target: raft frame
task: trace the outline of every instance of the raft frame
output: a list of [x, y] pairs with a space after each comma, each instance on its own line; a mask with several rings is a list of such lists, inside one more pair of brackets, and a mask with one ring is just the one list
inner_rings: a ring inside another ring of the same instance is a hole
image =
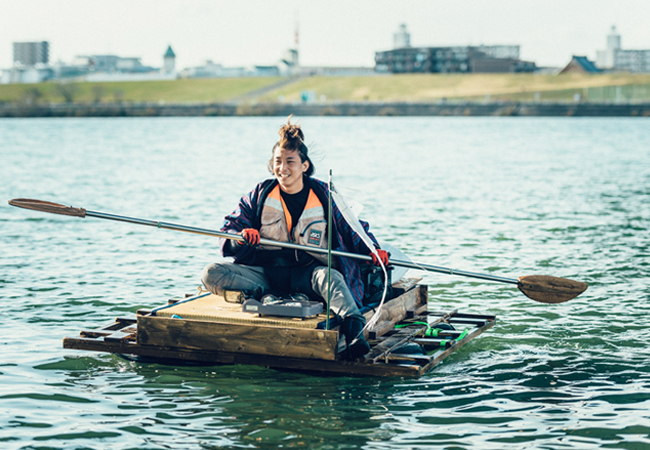
[[[340, 339], [338, 327], [331, 330], [282, 327], [253, 324], [238, 324], [178, 318], [160, 317], [147, 310], [139, 310], [135, 317], [119, 317], [96, 330], [81, 330], [79, 337], [64, 337], [63, 348], [112, 353], [168, 364], [184, 363], [257, 365], [280, 369], [353, 375], [418, 378], [428, 372], [445, 358], [496, 324], [496, 316], [456, 312], [427, 311], [427, 286], [412, 284], [402, 294], [384, 304], [376, 325], [364, 333], [372, 349], [364, 358], [356, 361], [345, 361], [340, 358]], [[415, 322], [434, 324], [442, 322], [458, 327], [466, 327], [465, 331], [440, 330], [436, 337], [425, 337], [427, 326]], [[395, 351], [409, 341], [419, 343], [429, 354], [414, 354], [402, 353]], [[368, 318], [375, 314], [372, 310], [365, 313]], [[170, 300], [171, 305], [179, 300]]]

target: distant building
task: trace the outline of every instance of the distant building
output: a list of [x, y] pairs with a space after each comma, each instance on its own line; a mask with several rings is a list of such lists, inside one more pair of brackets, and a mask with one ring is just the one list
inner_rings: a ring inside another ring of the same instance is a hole
[[337, 66], [315, 66], [311, 67], [307, 66], [300, 67], [300, 76], [328, 76], [332, 77], [355, 76], [371, 76], [378, 75], [373, 67]]
[[297, 48], [291, 48], [286, 50], [284, 56], [280, 62], [280, 68], [281, 72], [287, 75], [296, 75], [300, 72], [299, 56], [299, 52]]
[[[533, 72], [537, 69], [535, 63], [520, 60], [513, 56], [519, 53], [519, 46], [493, 46], [485, 47], [462, 46], [458, 47], [417, 47], [403, 48], [375, 53], [375, 68], [376, 72], [393, 73], [500, 73], [507, 72]], [[501, 57], [506, 54], [511, 57]]]
[[536, 70], [536, 63], [519, 60], [519, 46], [514, 45], [432, 47], [410, 47], [410, 35], [406, 29], [406, 25], [402, 24], [393, 36], [394, 44], [394, 50], [375, 52], [375, 71], [381, 73], [491, 73], [514, 72], [532, 72]]
[[[49, 59], [49, 47], [47, 42], [34, 43], [14, 43], [14, 57], [15, 63], [13, 69], [3, 70], [0, 79], [0, 83], [4, 84], [13, 83], [37, 83], [48, 80], [60, 80], [73, 79], [94, 82], [129, 81], [172, 80], [177, 78], [175, 67], [175, 54], [169, 45], [163, 56], [163, 67], [159, 68], [143, 65], [140, 57], [122, 57], [115, 55], [85, 55], [77, 56], [71, 64], [60, 62], [51, 65], [47, 63]], [[30, 65], [26, 64], [37, 61]]]
[[397, 32], [393, 36], [393, 49], [405, 48], [410, 47], [410, 33], [407, 32], [406, 24], [401, 24]]
[[90, 72], [101, 73], [135, 73], [154, 72], [159, 70], [153, 67], [145, 66], [141, 63], [141, 58], [137, 57], [122, 57], [115, 55], [84, 55], [76, 57], [79, 60], [86, 60], [89, 68]]
[[595, 64], [586, 57], [582, 56], [573, 56], [571, 61], [558, 74], [571, 73], [598, 73], [602, 72]]
[[180, 73], [180, 78], [225, 78], [248, 77], [275, 77], [280, 76], [280, 69], [276, 66], [261, 66], [239, 67], [225, 67], [220, 64], [215, 63], [210, 59], [202, 66], [183, 69]]
[[615, 70], [632, 72], [633, 73], [646, 73], [650, 72], [650, 50], [621, 50], [615, 53], [614, 68]]
[[614, 68], [615, 53], [621, 49], [621, 38], [619, 34], [617, 34], [615, 26], [612, 26], [610, 34], [607, 37], [607, 48], [602, 51], [597, 51], [596, 63], [599, 68], [604, 69], [610, 69]]
[[176, 56], [171, 47], [169, 45], [163, 57], [164, 63], [163, 69], [165, 73], [175, 73], [175, 56]]
[[635, 73], [645, 73], [650, 72], [650, 50], [625, 50], [621, 48], [621, 37], [616, 31], [616, 27], [612, 26], [610, 34], [607, 37], [607, 49], [597, 52], [596, 65], [601, 69], [605, 69], [613, 71], [625, 71]]
[[48, 64], [49, 60], [49, 44], [46, 40], [41, 42], [13, 42], [13, 60], [14, 66], [22, 65], [27, 67], [36, 65], [37, 64]]
[[114, 55], [94, 55], [78, 58], [86, 58], [89, 69], [89, 73], [85, 77], [85, 81], [95, 82], [144, 81], [167, 80], [173, 80], [177, 78], [175, 67], [175, 54], [169, 45], [163, 56], [163, 68], [157, 68], [143, 65], [140, 58], [136, 57], [121, 57]]
[[0, 78], [0, 84], [34, 83], [39, 83], [53, 78], [54, 72], [52, 68], [40, 63], [35, 65], [26, 67], [22, 66], [16, 66], [9, 69], [3, 69]]

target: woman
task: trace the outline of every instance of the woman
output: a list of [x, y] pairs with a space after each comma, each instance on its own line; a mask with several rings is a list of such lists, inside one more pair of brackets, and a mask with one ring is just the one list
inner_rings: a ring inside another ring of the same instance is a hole
[[[279, 241], [323, 248], [327, 248], [327, 234], [331, 232], [333, 249], [357, 254], [371, 254], [375, 264], [379, 264], [377, 258], [343, 217], [335, 203], [332, 209], [332, 230], [327, 230], [328, 185], [322, 181], [312, 178], [314, 166], [308, 155], [308, 149], [304, 142], [304, 135], [299, 125], [291, 124], [291, 117], [279, 130], [280, 140], [274, 145], [268, 167], [274, 178], [263, 181], [240, 200], [238, 208], [226, 218], [222, 231], [242, 235], [245, 243], [232, 240], [222, 240], [222, 255], [234, 257], [234, 263], [217, 263], [208, 265], [204, 270], [202, 282], [211, 293], [222, 295], [224, 290], [241, 290], [257, 298], [268, 292], [281, 295], [300, 293], [321, 301], [327, 298], [327, 258], [323, 254], [273, 247], [259, 246], [260, 237]], [[331, 310], [341, 321], [340, 329], [346, 338], [347, 347], [345, 358], [355, 359], [367, 353], [370, 349], [362, 334], [365, 318], [359, 311], [364, 293], [361, 278], [360, 264], [366, 264], [354, 259], [341, 257], [334, 259], [331, 275]], [[368, 232], [384, 265], [388, 263], [388, 253], [380, 249], [375, 238]], [[364, 229], [368, 231], [368, 223], [360, 221]]]

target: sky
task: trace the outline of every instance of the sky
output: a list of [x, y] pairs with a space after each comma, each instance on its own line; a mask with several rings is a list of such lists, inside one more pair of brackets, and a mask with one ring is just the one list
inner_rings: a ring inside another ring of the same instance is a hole
[[24, 41], [50, 41], [50, 62], [62, 61], [70, 63], [76, 55], [113, 54], [124, 57], [140, 57], [144, 65], [162, 67], [162, 56], [170, 44], [175, 52], [177, 69], [202, 65], [208, 60], [230, 67], [277, 64], [287, 49], [295, 45], [294, 38], [297, 24], [299, 39], [300, 63], [304, 66], [374, 66], [374, 52], [392, 49], [393, 35], [401, 24], [406, 24], [414, 47], [465, 45], [520, 45], [520, 59], [534, 62], [543, 67], [560, 67], [566, 65], [573, 55], [586, 56], [595, 61], [596, 51], [605, 49], [606, 37], [613, 25], [617, 27], [624, 49], [650, 49], [650, 0], [330, 0], [324, 1], [273, 0], [0, 0], [0, 69], [12, 66], [12, 43]]

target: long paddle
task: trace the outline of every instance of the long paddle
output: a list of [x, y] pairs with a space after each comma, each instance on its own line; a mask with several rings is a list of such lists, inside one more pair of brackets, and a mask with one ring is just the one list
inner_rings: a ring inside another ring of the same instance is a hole
[[[536, 301], [546, 303], [561, 303], [575, 298], [587, 289], [587, 284], [569, 279], [542, 275], [533, 275], [520, 277], [516, 279], [482, 274], [432, 265], [391, 259], [390, 264], [411, 269], [415, 269], [452, 275], [456, 275], [516, 285], [523, 294]], [[150, 226], [158, 228], [211, 236], [244, 242], [243, 236], [218, 231], [181, 225], [165, 222], [128, 217], [92, 211], [45, 201], [29, 199], [14, 199], [9, 201], [9, 205], [44, 212], [85, 218], [92, 217]], [[329, 250], [319, 248], [290, 243], [280, 242], [262, 238], [259, 244], [326, 254]], [[341, 257], [345, 257], [368, 261], [373, 261], [371, 256], [332, 250], [331, 255]]]

